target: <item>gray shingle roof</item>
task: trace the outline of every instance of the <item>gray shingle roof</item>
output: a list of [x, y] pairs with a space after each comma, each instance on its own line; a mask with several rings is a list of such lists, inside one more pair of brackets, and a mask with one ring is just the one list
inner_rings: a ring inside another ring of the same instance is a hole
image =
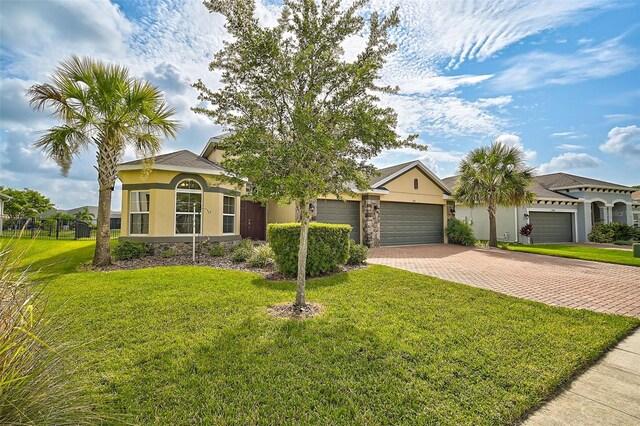
[[[188, 150], [182, 150], [175, 152], [161, 155], [153, 157], [154, 164], [170, 166], [206, 169], [219, 172], [224, 170], [221, 166], [206, 159]], [[144, 159], [140, 159], [120, 164], [121, 166], [142, 165]]]
[[374, 184], [399, 171], [415, 161], [411, 161], [409, 162], [403, 163], [384, 168], [378, 169], [378, 174], [372, 177], [369, 183], [373, 186]]
[[580, 185], [589, 185], [619, 188], [629, 188], [623, 185], [613, 183], [589, 178], [565, 173], [554, 173], [550, 174], [537, 176], [538, 181], [547, 188], [557, 188], [570, 187]]
[[[533, 182], [530, 188], [531, 191], [535, 193], [538, 198], [543, 199], [559, 199], [574, 200], [577, 198], [564, 194], [560, 193], [550, 190], [543, 185], [539, 180], [539, 176], [533, 177]], [[442, 179], [442, 180], [453, 192], [458, 181], [458, 176], [453, 176]]]

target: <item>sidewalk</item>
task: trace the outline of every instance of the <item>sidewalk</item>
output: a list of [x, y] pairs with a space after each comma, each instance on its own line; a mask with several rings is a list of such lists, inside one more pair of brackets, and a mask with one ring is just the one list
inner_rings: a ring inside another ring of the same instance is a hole
[[525, 426], [560, 425], [617, 425], [640, 425], [640, 328], [608, 353], [596, 364], [566, 386], [565, 390], [534, 413], [521, 424]]

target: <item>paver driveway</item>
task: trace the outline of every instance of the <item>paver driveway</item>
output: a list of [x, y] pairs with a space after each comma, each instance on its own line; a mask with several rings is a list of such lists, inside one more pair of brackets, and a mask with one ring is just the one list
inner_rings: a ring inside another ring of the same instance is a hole
[[469, 285], [488, 289], [518, 297], [542, 302], [553, 305], [640, 317], [640, 268], [636, 267], [516, 252], [498, 249], [469, 248], [453, 245], [440, 244], [432, 245], [397, 247], [382, 247], [371, 250], [368, 262], [386, 265]]

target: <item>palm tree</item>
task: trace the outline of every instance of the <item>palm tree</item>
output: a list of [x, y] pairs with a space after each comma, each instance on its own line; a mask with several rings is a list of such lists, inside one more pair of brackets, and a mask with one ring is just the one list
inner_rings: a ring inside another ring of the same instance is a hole
[[95, 167], [98, 173], [99, 193], [96, 246], [93, 264], [99, 266], [110, 265], [110, 216], [111, 198], [116, 178], [116, 167], [123, 157], [125, 147], [133, 147], [139, 155], [150, 156], [157, 154], [161, 149], [163, 138], [174, 137], [178, 128], [178, 122], [171, 119], [176, 111], [166, 105], [161, 90], [149, 83], [140, 81], [130, 76], [127, 68], [87, 58], [72, 56], [57, 67], [49, 83], [33, 85], [27, 92], [32, 107], [37, 110], [52, 109], [52, 116], [60, 120], [61, 124], [45, 131], [43, 136], [34, 144], [59, 165], [63, 175], [67, 175], [74, 157], [91, 145], [95, 146], [97, 163]]
[[496, 141], [489, 146], [482, 147], [472, 150], [461, 162], [459, 166], [459, 174], [454, 195], [456, 201], [468, 206], [486, 205], [489, 216], [489, 246], [497, 247], [496, 222], [496, 214], [497, 206], [518, 206], [532, 202], [535, 194], [528, 190], [532, 182], [534, 168], [526, 167], [522, 150]]

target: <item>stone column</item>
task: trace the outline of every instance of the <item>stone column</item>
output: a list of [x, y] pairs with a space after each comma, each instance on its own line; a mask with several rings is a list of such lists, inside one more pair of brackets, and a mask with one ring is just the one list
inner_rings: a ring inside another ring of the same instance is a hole
[[447, 222], [451, 220], [455, 219], [455, 202], [452, 200], [447, 200], [446, 202], [447, 218]]
[[318, 207], [318, 203], [316, 199], [314, 202], [310, 203], [310, 212], [311, 216], [310, 219], [312, 222], [316, 222], [317, 220]]
[[577, 242], [588, 242], [588, 234], [591, 232], [593, 224], [592, 221], [592, 203], [585, 201], [584, 203], [578, 206], [578, 231]]
[[380, 196], [375, 196], [366, 195], [362, 197], [362, 212], [363, 222], [362, 226], [363, 234], [363, 244], [372, 248], [380, 246]]

